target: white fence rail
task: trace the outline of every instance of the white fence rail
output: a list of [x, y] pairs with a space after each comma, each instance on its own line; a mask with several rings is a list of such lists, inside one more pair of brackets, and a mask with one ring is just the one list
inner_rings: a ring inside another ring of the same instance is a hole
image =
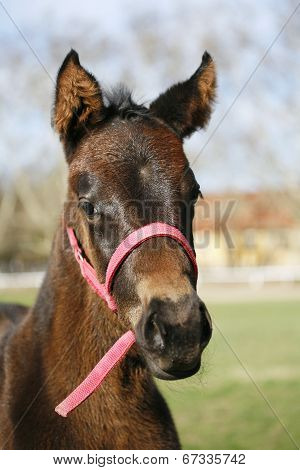
[[[247, 284], [262, 285], [266, 283], [287, 283], [300, 282], [300, 265], [292, 266], [270, 266], [248, 267], [223, 267], [199, 268], [199, 284]], [[13, 288], [17, 289], [24, 288], [38, 288], [41, 284], [44, 276], [44, 272], [23, 272], [21, 273], [0, 273], [0, 289], [6, 289]]]
[[222, 267], [204, 268], [199, 270], [199, 282], [202, 283], [237, 284], [235, 283], [255, 284], [276, 283], [274, 282], [285, 283], [297, 282], [300, 281], [300, 265], [287, 266], [272, 266], [242, 267]]
[[12, 288], [16, 289], [25, 288], [37, 288], [41, 285], [45, 272], [21, 272], [19, 273], [0, 273], [0, 289], [7, 289]]

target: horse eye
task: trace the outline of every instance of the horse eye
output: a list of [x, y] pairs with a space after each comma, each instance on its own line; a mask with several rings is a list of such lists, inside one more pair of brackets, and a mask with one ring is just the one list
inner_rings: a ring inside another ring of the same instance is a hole
[[79, 201], [79, 207], [85, 212], [88, 217], [93, 217], [97, 212], [95, 208], [92, 203], [88, 202], [90, 201], [82, 200], [84, 201]]

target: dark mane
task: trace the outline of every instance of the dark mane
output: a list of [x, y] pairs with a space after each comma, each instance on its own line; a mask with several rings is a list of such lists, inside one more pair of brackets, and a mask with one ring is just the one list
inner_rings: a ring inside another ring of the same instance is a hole
[[124, 119], [129, 119], [137, 117], [150, 117], [150, 112], [148, 108], [143, 104], [138, 104], [134, 101], [132, 97], [132, 93], [125, 85], [120, 85], [110, 90], [106, 90], [104, 93], [104, 100], [106, 108], [106, 117], [112, 118], [118, 116]]

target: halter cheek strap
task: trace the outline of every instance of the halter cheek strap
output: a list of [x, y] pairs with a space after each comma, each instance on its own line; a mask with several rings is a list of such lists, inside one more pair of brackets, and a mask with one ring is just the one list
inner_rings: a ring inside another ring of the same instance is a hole
[[104, 300], [112, 311], [116, 311], [117, 307], [116, 303], [114, 299], [110, 294], [106, 287], [106, 283], [101, 283], [98, 281], [96, 271], [83, 255], [74, 232], [73, 228], [67, 226], [67, 231], [68, 237], [76, 259], [80, 267], [82, 275], [98, 296]]
[[[193, 251], [184, 235], [175, 227], [161, 222], [157, 222], [142, 227], [136, 230], [129, 235], [122, 241], [113, 254], [108, 264], [105, 282], [101, 283], [98, 281], [96, 271], [84, 256], [72, 227], [67, 227], [67, 234], [76, 259], [80, 267], [81, 273], [88, 283], [97, 294], [101, 298], [105, 301], [110, 309], [115, 312], [118, 308], [112, 293], [112, 286], [114, 278], [119, 268], [134, 249], [141, 245], [145, 241], [155, 237], [167, 237], [175, 240], [179, 243], [190, 260], [195, 272], [196, 278], [198, 273], [196, 259]], [[116, 342], [79, 386], [62, 402], [54, 410], [64, 418], [71, 411], [79, 405], [92, 393], [99, 387], [112, 368], [121, 361], [136, 340], [133, 331], [128, 331]]]

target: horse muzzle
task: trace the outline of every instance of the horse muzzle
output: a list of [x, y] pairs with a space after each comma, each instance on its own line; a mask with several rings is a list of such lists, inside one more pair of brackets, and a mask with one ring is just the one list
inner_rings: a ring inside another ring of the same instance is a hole
[[142, 350], [147, 363], [153, 375], [160, 379], [169, 380], [173, 380], [185, 378], [193, 375], [199, 370], [201, 363], [201, 356], [211, 337], [212, 333], [211, 319], [205, 305], [199, 298], [195, 291], [190, 294], [184, 295], [175, 302], [167, 298], [163, 299], [154, 298], [150, 300], [136, 327], [135, 331], [137, 342]]

